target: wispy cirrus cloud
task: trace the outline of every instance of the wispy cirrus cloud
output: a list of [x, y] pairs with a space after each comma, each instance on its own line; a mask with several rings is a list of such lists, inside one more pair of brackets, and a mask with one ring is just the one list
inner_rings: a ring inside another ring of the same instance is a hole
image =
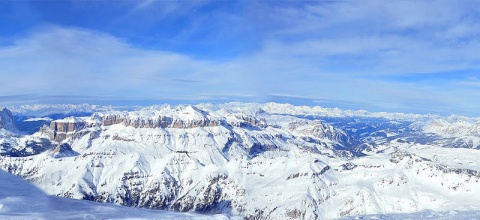
[[467, 79], [463, 81], [459, 81], [453, 82], [457, 85], [463, 86], [476, 87], [480, 87], [480, 79], [476, 78], [470, 78], [468, 79]]
[[330, 69], [338, 68], [342, 62], [351, 66], [350, 71], [357, 75], [405, 74], [443, 72], [453, 70], [478, 69], [479, 54], [475, 52], [479, 49], [480, 44], [476, 38], [478, 31], [479, 17], [474, 5], [480, 6], [478, 2], [470, 1], [460, 3], [448, 1], [400, 1], [387, 3], [380, 1], [344, 1], [325, 4], [306, 4], [300, 7], [277, 7], [277, 13], [271, 18], [278, 20], [284, 24], [283, 28], [277, 29], [269, 40], [268, 49], [273, 54], [283, 54], [292, 53], [296, 56], [321, 62], [323, 67]]

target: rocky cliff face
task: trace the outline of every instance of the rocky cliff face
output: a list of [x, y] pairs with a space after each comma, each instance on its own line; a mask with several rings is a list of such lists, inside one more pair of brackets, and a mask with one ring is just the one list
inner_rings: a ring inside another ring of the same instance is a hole
[[53, 157], [56, 158], [66, 157], [77, 156], [78, 154], [78, 153], [74, 151], [68, 143], [64, 143], [56, 146], [52, 151]]
[[243, 115], [235, 115], [236, 121], [229, 122], [230, 125], [236, 127], [252, 127], [265, 128], [268, 126], [265, 119], [263, 118], [259, 118], [251, 116], [247, 116], [242, 114]]
[[156, 118], [131, 118], [127, 116], [123, 115], [104, 115], [101, 120], [101, 124], [104, 126], [108, 126], [112, 125], [119, 124], [136, 128], [186, 128], [207, 127], [218, 126], [222, 123], [217, 120], [212, 120], [205, 118], [190, 120], [175, 119], [171, 117], [165, 116], [159, 116]]
[[154, 116], [147, 116], [125, 113], [95, 113], [89, 118], [78, 118], [72, 117], [64, 119], [52, 121], [50, 125], [51, 133], [51, 139], [57, 142], [61, 142], [70, 137], [79, 138], [88, 133], [92, 133], [89, 131], [81, 131], [87, 128], [97, 127], [99, 129], [99, 127], [106, 127], [114, 125], [122, 125], [126, 127], [141, 128], [164, 128], [187, 129], [209, 127], [227, 126], [253, 128], [253, 127], [264, 128], [268, 126], [264, 118], [257, 118], [253, 116], [240, 115], [235, 115], [236, 121], [228, 121], [220, 117], [216, 117], [190, 106], [182, 111], [178, 111], [168, 115], [155, 114]]
[[12, 132], [18, 132], [18, 129], [15, 127], [13, 115], [12, 115], [11, 111], [6, 108], [3, 108], [1, 112], [0, 110], [0, 129], [4, 129], [8, 130]]
[[64, 119], [50, 122], [51, 135], [51, 139], [57, 142], [60, 142], [64, 140], [68, 137], [75, 135], [75, 131], [76, 132], [80, 131], [85, 128], [86, 124], [86, 122], [81, 119], [73, 117], [72, 117]]
[[118, 124], [123, 124], [121, 125], [137, 128], [189, 128], [221, 126], [221, 121], [210, 116], [209, 114], [191, 106], [188, 106], [182, 109], [176, 109], [173, 113], [169, 111], [168, 115], [157, 114], [152, 116], [145, 116], [125, 113], [117, 114], [94, 114], [90, 119], [99, 121], [99, 125], [108, 126]]

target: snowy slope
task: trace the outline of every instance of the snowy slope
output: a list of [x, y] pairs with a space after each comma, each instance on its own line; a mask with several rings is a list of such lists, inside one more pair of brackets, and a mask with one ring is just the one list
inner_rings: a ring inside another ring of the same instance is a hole
[[[328, 219], [360, 215], [421, 212], [428, 209], [437, 212], [480, 210], [480, 160], [480, 152], [473, 147], [451, 148], [456, 142], [452, 141], [467, 135], [478, 136], [478, 131], [473, 128], [476, 119], [454, 118], [446, 119], [438, 116], [395, 113], [371, 113], [363, 111], [347, 111], [317, 107], [294, 106], [274, 103], [260, 104], [229, 103], [220, 105], [203, 104], [195, 106], [153, 106], [133, 111], [117, 110], [103, 110], [86, 117], [72, 117], [56, 120], [33, 135], [13, 136], [3, 135], [2, 141], [11, 145], [0, 157], [0, 169], [23, 177], [51, 195], [138, 207], [217, 214], [238, 215], [250, 218], [273, 219]], [[439, 119], [449, 122], [441, 129], [430, 130], [432, 122]], [[454, 123], [460, 119], [469, 122], [464, 127]], [[455, 132], [445, 128], [454, 124]]]
[[49, 196], [39, 189], [22, 179], [0, 170], [0, 219], [95, 219], [229, 219], [228, 216], [219, 215], [211, 216], [189, 213], [178, 213], [156, 210], [141, 209], [124, 207], [110, 204], [103, 204], [86, 201], [68, 199]]
[[342, 218], [342, 220], [355, 219], [375, 219], [396, 220], [401, 220], [423, 219], [446, 220], [465, 220], [480, 219], [480, 211], [457, 211], [437, 212], [430, 210], [426, 210], [419, 212], [404, 214], [386, 214], [368, 215], [364, 215], [352, 217], [348, 217]]

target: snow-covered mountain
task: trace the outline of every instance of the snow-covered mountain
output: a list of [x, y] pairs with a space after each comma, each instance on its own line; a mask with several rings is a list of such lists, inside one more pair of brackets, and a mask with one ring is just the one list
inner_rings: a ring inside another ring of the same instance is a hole
[[49, 196], [39, 189], [22, 179], [13, 175], [0, 170], [0, 219], [26, 219], [30, 220], [35, 219], [45, 219], [52, 220], [57, 219], [61, 220], [66, 219], [229, 219], [229, 217], [222, 215], [208, 216], [190, 213], [178, 213], [165, 211], [131, 208], [108, 204], [101, 204], [88, 201], [82, 201]]
[[480, 149], [480, 119], [472, 119], [463, 117], [453, 116], [455, 117], [440, 118], [432, 120], [428, 123], [423, 126], [424, 132], [432, 134], [437, 136], [441, 139], [443, 139], [444, 145], [452, 147], [462, 147]]
[[[270, 103], [264, 104], [227, 103], [219, 105], [203, 104], [192, 106], [155, 106], [132, 111], [102, 110], [85, 117], [70, 117], [54, 120], [31, 135], [4, 135], [1, 139], [0, 168], [25, 178], [52, 195], [139, 207], [180, 211], [192, 211], [210, 214], [220, 213], [255, 219], [328, 219], [360, 215], [394, 213], [410, 213], [426, 210], [443, 211], [480, 209], [480, 152], [474, 138], [479, 137], [478, 119], [395, 113], [374, 113]], [[458, 140], [472, 140], [472, 145], [458, 145]]]

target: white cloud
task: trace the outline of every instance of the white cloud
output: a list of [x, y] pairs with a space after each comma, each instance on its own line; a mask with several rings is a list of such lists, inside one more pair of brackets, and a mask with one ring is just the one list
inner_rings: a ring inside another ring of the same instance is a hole
[[479, 80], [475, 78], [470, 78], [470, 79], [463, 81], [458, 81], [454, 83], [454, 84], [462, 86], [475, 87], [480, 87], [480, 80]]
[[142, 19], [142, 23], [150, 23], [154, 24], [164, 19], [169, 16], [184, 16], [189, 14], [194, 9], [202, 6], [209, 3], [209, 0], [201, 0], [179, 1], [169, 1], [147, 0], [142, 0], [140, 1], [127, 1], [127, 3], [133, 3], [132, 8], [123, 16], [118, 20], [123, 21], [134, 19]]
[[480, 56], [478, 52], [480, 48], [480, 43], [477, 39], [480, 21], [480, 17], [475, 10], [480, 3], [473, 1], [465, 1], [461, 2], [451, 1], [343, 1], [326, 3], [310, 3], [302, 7], [278, 7], [275, 15], [270, 18], [285, 23], [284, 28], [279, 28], [267, 42], [267, 51], [274, 56], [281, 55], [301, 57], [320, 64], [325, 69], [332, 70], [342, 64], [336, 60], [344, 61], [345, 66], [351, 65], [351, 75], [371, 75], [427, 73], [454, 71], [469, 69], [480, 69]]
[[[91, 94], [100, 93], [104, 95], [114, 95], [123, 90], [130, 90], [132, 96], [145, 95], [141, 87], [151, 88], [149, 92], [160, 92], [170, 87], [171, 81], [166, 78], [175, 78], [191, 80], [190, 75], [205, 65], [202, 61], [197, 61], [183, 55], [158, 51], [148, 51], [135, 48], [116, 38], [105, 34], [88, 30], [56, 27], [49, 27], [35, 34], [28, 38], [17, 41], [15, 45], [0, 49], [0, 61], [2, 68], [0, 74], [4, 80], [14, 82], [2, 87], [3, 92], [14, 93], [36, 93], [44, 95], [59, 94]], [[138, 78], [148, 78], [156, 81], [135, 80]]]

